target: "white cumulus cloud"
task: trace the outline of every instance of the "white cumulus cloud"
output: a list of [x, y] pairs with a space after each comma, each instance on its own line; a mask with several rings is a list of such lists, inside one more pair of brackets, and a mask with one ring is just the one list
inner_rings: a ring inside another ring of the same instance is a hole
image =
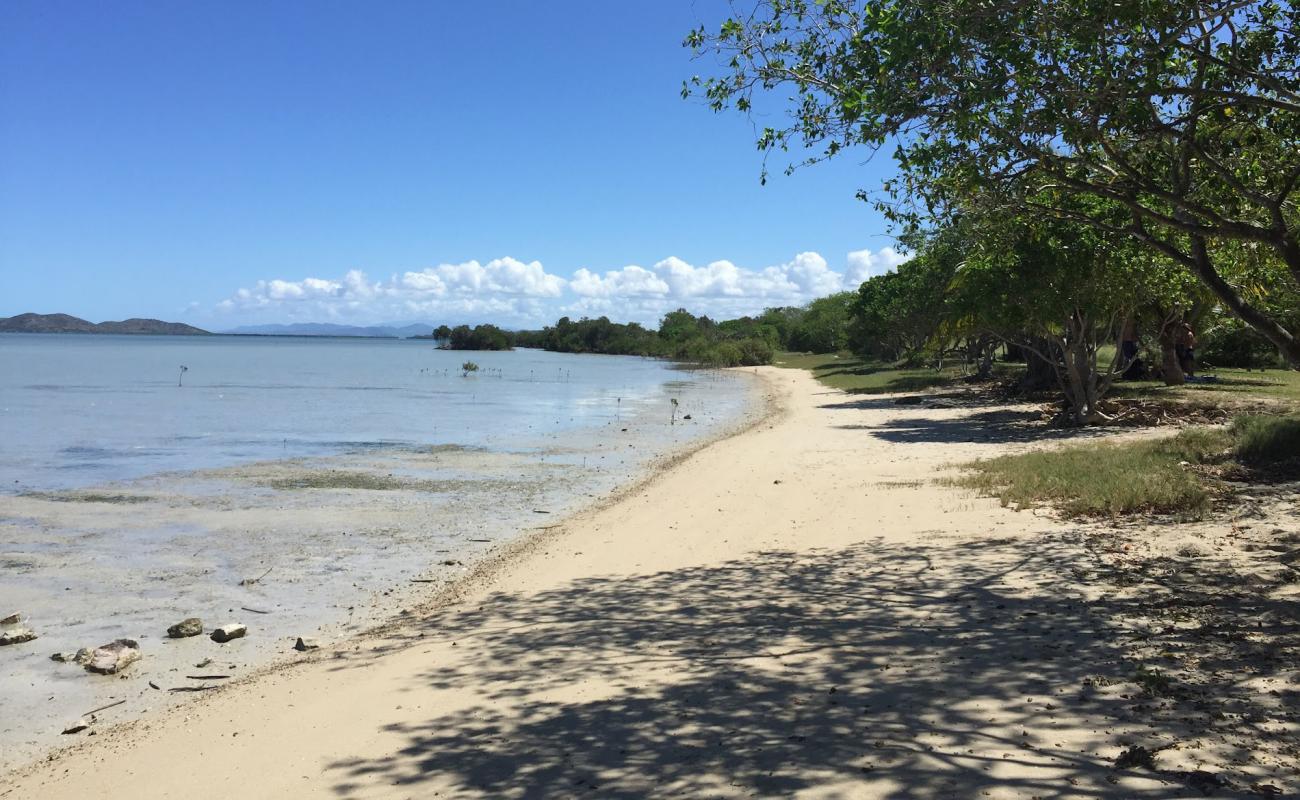
[[847, 256], [847, 266], [845, 274], [846, 288], [855, 288], [870, 278], [882, 275], [895, 269], [910, 258], [910, 255], [901, 252], [889, 245], [877, 251], [866, 249], [850, 252]]
[[894, 268], [908, 257], [889, 246], [876, 251], [861, 250], [848, 253], [843, 270], [832, 269], [825, 258], [813, 250], [796, 254], [790, 261], [759, 268], [746, 268], [724, 259], [697, 266], [673, 255], [646, 267], [634, 264], [602, 271], [579, 268], [568, 278], [547, 271], [539, 261], [526, 262], [508, 257], [482, 262], [445, 263], [395, 274], [386, 280], [371, 280], [364, 271], [353, 269], [340, 278], [267, 279], [239, 290], [216, 306], [216, 311], [244, 322], [332, 320], [367, 324], [397, 320], [420, 319], [432, 322], [491, 322], [514, 326], [538, 326], [552, 322], [560, 316], [607, 315], [614, 319], [654, 325], [663, 314], [679, 307], [720, 319], [759, 313], [766, 307], [801, 304], [837, 291], [855, 289], [865, 279]]

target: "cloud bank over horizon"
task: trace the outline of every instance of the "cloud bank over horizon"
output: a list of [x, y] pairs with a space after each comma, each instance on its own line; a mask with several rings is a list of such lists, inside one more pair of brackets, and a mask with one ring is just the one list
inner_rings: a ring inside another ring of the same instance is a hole
[[721, 319], [755, 314], [770, 306], [799, 305], [834, 292], [853, 289], [869, 278], [892, 270], [910, 257], [890, 246], [847, 253], [842, 270], [833, 270], [818, 252], [801, 252], [788, 262], [759, 269], [744, 268], [722, 259], [698, 267], [672, 255], [647, 268], [635, 264], [599, 273], [582, 267], [567, 278], [547, 271], [539, 261], [524, 262], [510, 257], [435, 266], [391, 275], [387, 280], [374, 280], [357, 268], [338, 278], [268, 279], [237, 291], [214, 307], [215, 318], [231, 325], [276, 322], [329, 322], [361, 325], [416, 319], [449, 324], [489, 322], [509, 327], [542, 327], [561, 317], [607, 316], [618, 322], [636, 321], [653, 327], [664, 313], [679, 308]]

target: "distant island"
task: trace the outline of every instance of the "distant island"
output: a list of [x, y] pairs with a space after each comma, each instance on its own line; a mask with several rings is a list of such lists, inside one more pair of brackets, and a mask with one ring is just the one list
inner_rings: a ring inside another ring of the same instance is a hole
[[110, 334], [194, 335], [210, 335], [210, 332], [186, 324], [153, 319], [133, 318], [121, 321], [109, 321], [94, 323], [66, 314], [44, 314], [26, 313], [15, 316], [0, 319], [0, 332]]

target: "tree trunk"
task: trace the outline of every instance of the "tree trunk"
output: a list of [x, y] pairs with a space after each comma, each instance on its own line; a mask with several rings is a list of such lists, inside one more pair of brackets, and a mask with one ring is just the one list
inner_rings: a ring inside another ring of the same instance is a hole
[[1185, 377], [1178, 357], [1175, 338], [1176, 332], [1176, 323], [1166, 319], [1160, 329], [1158, 338], [1162, 356], [1161, 377], [1166, 386], [1176, 386], [1185, 384]]
[[1057, 384], [1056, 370], [1053, 364], [1039, 355], [1039, 352], [1050, 353], [1054, 345], [1050, 341], [1036, 337], [1032, 342], [1032, 346], [1021, 348], [1026, 364], [1026, 370], [1019, 384], [1018, 389], [1023, 392], [1038, 392], [1047, 390]]
[[1081, 337], [1071, 337], [1062, 343], [1065, 366], [1064, 387], [1071, 423], [1076, 426], [1083, 426], [1100, 422], [1104, 419], [1097, 407], [1098, 399], [1096, 365]]
[[1192, 236], [1192, 263], [1195, 272], [1232, 312], [1275, 345], [1293, 368], [1300, 369], [1300, 340], [1273, 319], [1251, 305], [1226, 281], [1219, 274], [1212, 263], [1204, 237]]
[[992, 337], [980, 337], [977, 346], [977, 356], [978, 360], [977, 379], [982, 381], [989, 380], [992, 376], [993, 361], [998, 344], [997, 340]]

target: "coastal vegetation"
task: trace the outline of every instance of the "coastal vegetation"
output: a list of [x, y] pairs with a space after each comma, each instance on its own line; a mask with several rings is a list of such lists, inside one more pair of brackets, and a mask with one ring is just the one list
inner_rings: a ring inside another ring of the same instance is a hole
[[1224, 428], [1192, 427], [1165, 439], [1121, 443], [1097, 443], [1000, 457], [967, 464], [969, 472], [955, 482], [999, 498], [1003, 504], [1024, 508], [1047, 502], [1074, 516], [1112, 515], [1142, 512], [1202, 514], [1210, 509], [1214, 497], [1228, 493], [1223, 481], [1255, 478], [1292, 480], [1300, 477], [1300, 416], [1242, 415]]
[[770, 364], [777, 350], [835, 348], [847, 345], [852, 292], [815, 300], [803, 307], [768, 308], [761, 315], [721, 321], [680, 309], [665, 314], [656, 329], [633, 322], [624, 324], [611, 321], [608, 317], [573, 319], [564, 316], [553, 325], [537, 330], [506, 331], [491, 325], [439, 327], [432, 334], [448, 350], [502, 350], [517, 347], [537, 348], [555, 352], [627, 355], [672, 359], [712, 367], [752, 366]]
[[440, 348], [452, 350], [472, 350], [495, 351], [509, 350], [512, 346], [511, 336], [508, 332], [494, 325], [488, 324], [481, 324], [471, 328], [467, 325], [460, 325], [453, 328], [443, 325], [433, 331], [433, 338], [440, 342]]
[[682, 308], [664, 315], [657, 330], [652, 330], [635, 323], [623, 324], [613, 323], [607, 318], [573, 320], [564, 316], [556, 324], [537, 331], [516, 333], [516, 343], [559, 352], [634, 355], [668, 358], [709, 366], [725, 367], [770, 364], [779, 336], [777, 331], [759, 320], [747, 317], [718, 323], [706, 316], [697, 316]]
[[[636, 354], [717, 366], [768, 364], [777, 351], [852, 352], [861, 365], [845, 376], [896, 388], [935, 382], [951, 371], [978, 381], [1016, 374], [1018, 391], [1058, 395], [1060, 421], [1077, 426], [1112, 423], [1108, 400], [1121, 379], [1155, 379], [1168, 387], [1201, 382], [1200, 367], [1300, 367], [1300, 222], [1293, 191], [1300, 182], [1300, 100], [1292, 25], [1300, 11], [1261, 0], [1233, 3], [1093, 4], [1075, 0], [1007, 4], [975, 10], [949, 1], [854, 3], [765, 2], [715, 29], [690, 32], [685, 46], [716, 64], [715, 72], [687, 79], [682, 94], [701, 98], [716, 111], [756, 112], [775, 122], [760, 129], [756, 144], [767, 156], [789, 153], [789, 171], [850, 153], [871, 154], [891, 144], [898, 175], [859, 195], [896, 225], [911, 261], [856, 288], [795, 308], [770, 308], [760, 315], [719, 322], [680, 309], [664, 316], [657, 330], [602, 319], [560, 320], [552, 327], [509, 335], [515, 344], [567, 352]], [[934, 373], [886, 376], [893, 370], [928, 370]]]
[[1057, 387], [1065, 417], [1076, 425], [1108, 422], [1101, 400], [1138, 359], [1120, 342], [1122, 331], [1141, 325], [1151, 350], [1142, 365], [1173, 386], [1183, 382], [1177, 339], [1182, 324], [1223, 330], [1204, 355], [1249, 367], [1277, 359], [1300, 368], [1300, 228], [1293, 192], [1300, 180], [1300, 112], [1293, 28], [1300, 10], [1268, 2], [1124, 4], [1099, 5], [1073, 0], [971, 7], [946, 1], [851, 3], [766, 2], [710, 31], [698, 28], [684, 42], [695, 54], [715, 56], [718, 72], [686, 80], [682, 94], [700, 96], [716, 111], [733, 110], [785, 121], [761, 129], [756, 144], [765, 154], [791, 152], [790, 170], [849, 153], [873, 153], [891, 144], [899, 175], [860, 195], [903, 229], [916, 258], [893, 274], [863, 284], [855, 308], [854, 352], [913, 365], [960, 355], [979, 374], [987, 374], [997, 348], [1008, 349], [1025, 362], [1025, 388]]

